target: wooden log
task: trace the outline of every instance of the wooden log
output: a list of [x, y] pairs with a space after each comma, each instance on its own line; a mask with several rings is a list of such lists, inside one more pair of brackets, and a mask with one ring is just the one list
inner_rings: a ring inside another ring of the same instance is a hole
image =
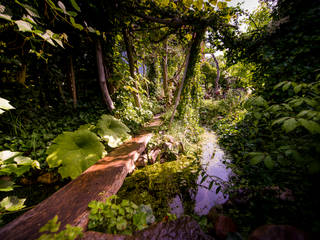
[[[64, 228], [66, 224], [83, 227], [86, 231], [89, 213], [88, 208], [88, 203], [93, 200], [101, 200], [112, 195], [116, 194], [122, 185], [126, 175], [134, 169], [134, 163], [145, 149], [148, 142], [152, 136], [152, 133], [145, 132], [133, 138], [116, 149], [88, 169], [77, 178], [65, 186], [35, 207], [0, 229], [0, 239], [20, 240], [36, 239], [42, 234], [37, 231], [45, 224], [56, 215], [61, 223], [60, 230]], [[151, 126], [155, 123], [150, 123]]]

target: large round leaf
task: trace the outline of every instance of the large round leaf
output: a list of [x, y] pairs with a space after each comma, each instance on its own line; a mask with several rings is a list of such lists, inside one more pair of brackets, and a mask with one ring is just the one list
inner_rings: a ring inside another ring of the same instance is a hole
[[100, 143], [98, 136], [90, 131], [85, 129], [81, 129], [74, 132], [65, 132], [54, 139], [53, 143], [47, 151], [48, 156], [46, 160], [51, 168], [60, 166], [59, 172], [63, 178], [70, 177], [73, 179], [80, 175], [84, 171], [100, 159], [102, 158], [104, 147], [102, 143]]

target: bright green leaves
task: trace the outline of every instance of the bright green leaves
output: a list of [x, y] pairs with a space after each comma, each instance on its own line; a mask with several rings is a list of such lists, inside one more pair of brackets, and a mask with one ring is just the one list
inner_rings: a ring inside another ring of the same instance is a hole
[[15, 109], [14, 108], [10, 103], [9, 105], [9, 101], [5, 99], [0, 97], [0, 114], [4, 113], [5, 110]]
[[303, 118], [299, 119], [298, 118], [299, 123], [305, 128], [312, 134], [320, 134], [320, 125], [316, 122], [311, 120], [301, 119]]
[[292, 131], [298, 126], [298, 122], [293, 118], [290, 118], [284, 121], [282, 127], [283, 125], [283, 128], [287, 133]]
[[107, 115], [103, 114], [97, 124], [97, 132], [102, 139], [106, 141], [109, 146], [113, 148], [118, 147], [122, 142], [130, 137], [131, 136], [127, 133], [131, 130], [128, 127], [119, 120], [110, 115]]
[[28, 157], [21, 156], [21, 153], [17, 152], [12, 152], [7, 150], [5, 151], [1, 151], [0, 154], [0, 175], [9, 175], [13, 174], [17, 176], [17, 177], [22, 176], [25, 172], [29, 171], [31, 167], [34, 168], [40, 169], [40, 165], [39, 162]]
[[26, 199], [20, 199], [15, 196], [11, 196], [4, 198], [0, 203], [0, 208], [1, 208], [7, 211], [16, 211], [21, 209], [25, 207], [24, 203]]
[[58, 222], [58, 216], [56, 215], [53, 219], [49, 220], [47, 224], [40, 228], [39, 232], [49, 232], [46, 234], [41, 235], [38, 239], [39, 240], [73, 240], [77, 238], [81, 238], [83, 234], [83, 229], [79, 227], [74, 227], [68, 224], [67, 223], [66, 228], [58, 233], [60, 226], [61, 222]]
[[99, 141], [101, 140], [93, 131], [97, 132], [100, 137], [111, 147], [116, 147], [123, 143], [122, 142], [131, 136], [127, 133], [130, 131], [125, 125], [115, 118], [109, 115], [102, 115], [96, 126], [88, 124], [80, 126], [78, 130], [74, 132], [65, 132], [54, 139], [52, 144], [47, 151], [48, 156], [46, 160], [50, 168], [59, 167], [59, 172], [63, 178], [70, 177], [73, 179], [80, 175], [85, 170], [102, 158], [105, 150], [104, 145]]
[[252, 165], [256, 165], [261, 162], [263, 161], [266, 167], [270, 169], [272, 169], [274, 166], [274, 162], [271, 157], [272, 156], [265, 154], [267, 153], [259, 152], [252, 152], [248, 154], [248, 155], [250, 159], [250, 164]]
[[152, 224], [155, 220], [152, 209], [151, 209], [150, 205], [145, 205], [141, 204], [139, 207], [134, 203], [128, 200], [122, 200], [120, 204], [117, 204], [118, 196], [111, 196], [103, 202], [93, 201], [88, 204], [90, 211], [88, 229], [92, 230], [101, 231], [106, 233], [117, 234], [117, 233], [124, 234], [131, 234], [136, 231], [141, 230], [145, 228], [150, 224]]
[[75, 0], [70, 0], [71, 4], [76, 11], [81, 12], [79, 5], [77, 4]]
[[59, 172], [63, 178], [70, 177], [73, 179], [80, 175], [82, 172], [92, 165], [101, 158], [104, 150], [104, 146], [100, 142], [98, 137], [93, 133], [88, 130], [83, 129], [72, 132], [66, 132], [62, 134], [55, 138], [52, 145], [48, 148], [47, 152], [48, 156], [46, 160], [51, 168], [54, 167], [59, 167]]

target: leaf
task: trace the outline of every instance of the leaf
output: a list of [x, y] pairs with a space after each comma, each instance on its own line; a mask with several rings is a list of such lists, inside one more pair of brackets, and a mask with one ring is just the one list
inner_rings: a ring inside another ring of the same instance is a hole
[[5, 14], [0, 13], [0, 19], [4, 19], [10, 21], [11, 21], [12, 17], [12, 16]]
[[288, 119], [284, 121], [282, 126], [287, 133], [291, 132], [292, 131], [298, 126], [298, 122], [295, 120], [297, 119], [291, 118], [289, 119]]
[[53, 140], [53, 144], [48, 148], [47, 152], [48, 156], [46, 160], [50, 168], [59, 167], [59, 172], [63, 178], [70, 177], [73, 179], [80, 175], [84, 171], [100, 159], [101, 159], [104, 150], [104, 146], [100, 142], [98, 136], [88, 130], [83, 129], [72, 132], [65, 132]]
[[217, 3], [217, 0], [209, 0], [209, 3], [213, 5], [214, 7]]
[[24, 203], [26, 199], [20, 199], [15, 196], [10, 196], [5, 198], [0, 202], [0, 206], [6, 210], [7, 211], [16, 211], [21, 209], [25, 207]]
[[217, 5], [220, 10], [221, 10], [227, 7], [227, 3], [225, 2], [218, 2], [218, 4]]
[[14, 185], [15, 183], [11, 181], [4, 180], [0, 180], [0, 191], [9, 192], [7, 191], [12, 191], [14, 187]]
[[119, 120], [110, 115], [103, 114], [97, 124], [97, 132], [100, 137], [105, 140], [110, 147], [114, 148], [119, 146], [122, 142], [130, 137], [131, 136], [127, 133], [131, 131], [128, 127]]
[[10, 103], [9, 105], [9, 101], [5, 99], [0, 97], [0, 109], [6, 110], [15, 109]]
[[282, 90], [285, 91], [290, 87], [292, 83], [291, 82], [287, 82], [282, 86]]
[[288, 119], [290, 118], [288, 117], [283, 117], [278, 119], [274, 121], [273, 120], [272, 126], [276, 124], [279, 124]]
[[8, 150], [4, 150], [6, 151], [1, 151], [0, 154], [0, 160], [4, 162], [10, 162], [9, 160], [13, 159], [13, 158], [18, 156], [22, 154], [19, 152], [12, 152]]
[[28, 22], [22, 20], [18, 20], [14, 22], [17, 24], [17, 25], [19, 29], [19, 31], [24, 32], [31, 32], [32, 30], [32, 24], [31, 24]]
[[22, 156], [17, 156], [19, 157], [15, 157], [14, 160], [18, 165], [32, 165], [33, 161], [31, 158]]
[[269, 155], [265, 157], [264, 162], [265, 166], [270, 169], [272, 169], [274, 166], [274, 162]]
[[267, 102], [263, 97], [260, 96], [256, 97], [253, 101], [253, 105], [260, 106], [264, 106], [268, 103]]
[[296, 94], [300, 92], [302, 88], [302, 84], [300, 84], [294, 87], [294, 91]]
[[259, 163], [264, 159], [265, 155], [264, 153], [260, 152], [253, 152], [249, 153], [249, 156], [251, 156], [250, 163], [251, 165], [255, 165]]
[[53, 219], [49, 220], [45, 225], [40, 228], [39, 232], [49, 232], [53, 233], [58, 231], [60, 227], [61, 222], [57, 222], [58, 220], [58, 216], [56, 215]]
[[281, 82], [275, 85], [273, 89], [275, 90], [276, 89], [280, 87], [286, 83], [288, 82], [286, 81], [282, 81], [284, 82]]
[[317, 122], [310, 120], [308, 120], [300, 118], [300, 119], [297, 120], [301, 123], [301, 125], [304, 127], [311, 133], [314, 134], [320, 133], [320, 126]]
[[82, 29], [83, 31], [83, 26], [79, 24], [76, 23], [73, 17], [70, 17], [70, 21], [73, 26], [81, 31]]
[[81, 12], [81, 10], [79, 6], [76, 2], [75, 0], [70, 0], [71, 4], [76, 11]]
[[147, 227], [146, 214], [143, 212], [137, 212], [137, 213], [133, 215], [133, 224], [138, 228], [136, 229], [141, 230]]
[[60, 1], [58, 1], [57, 5], [62, 9], [65, 14], [67, 14], [66, 8], [64, 4]]

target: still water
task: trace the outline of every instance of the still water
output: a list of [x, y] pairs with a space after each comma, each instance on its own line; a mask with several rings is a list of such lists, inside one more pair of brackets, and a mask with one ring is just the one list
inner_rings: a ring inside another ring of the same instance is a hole
[[[194, 213], [198, 215], [206, 215], [213, 206], [224, 203], [228, 200], [228, 196], [224, 196], [221, 190], [217, 194], [216, 191], [220, 184], [213, 183], [211, 190], [208, 189], [210, 184], [213, 180], [222, 184], [227, 182], [231, 174], [231, 170], [223, 163], [229, 161], [224, 151], [219, 147], [217, 137], [215, 133], [211, 131], [207, 131], [203, 136], [202, 147], [201, 163], [203, 171], [209, 176], [201, 183], [203, 176], [199, 175], [197, 182], [198, 187], [195, 192], [190, 192], [191, 198], [195, 203], [194, 209]], [[178, 218], [179, 217], [184, 214], [183, 202], [178, 194], [175, 198], [170, 201], [169, 205], [172, 213], [176, 214]]]

